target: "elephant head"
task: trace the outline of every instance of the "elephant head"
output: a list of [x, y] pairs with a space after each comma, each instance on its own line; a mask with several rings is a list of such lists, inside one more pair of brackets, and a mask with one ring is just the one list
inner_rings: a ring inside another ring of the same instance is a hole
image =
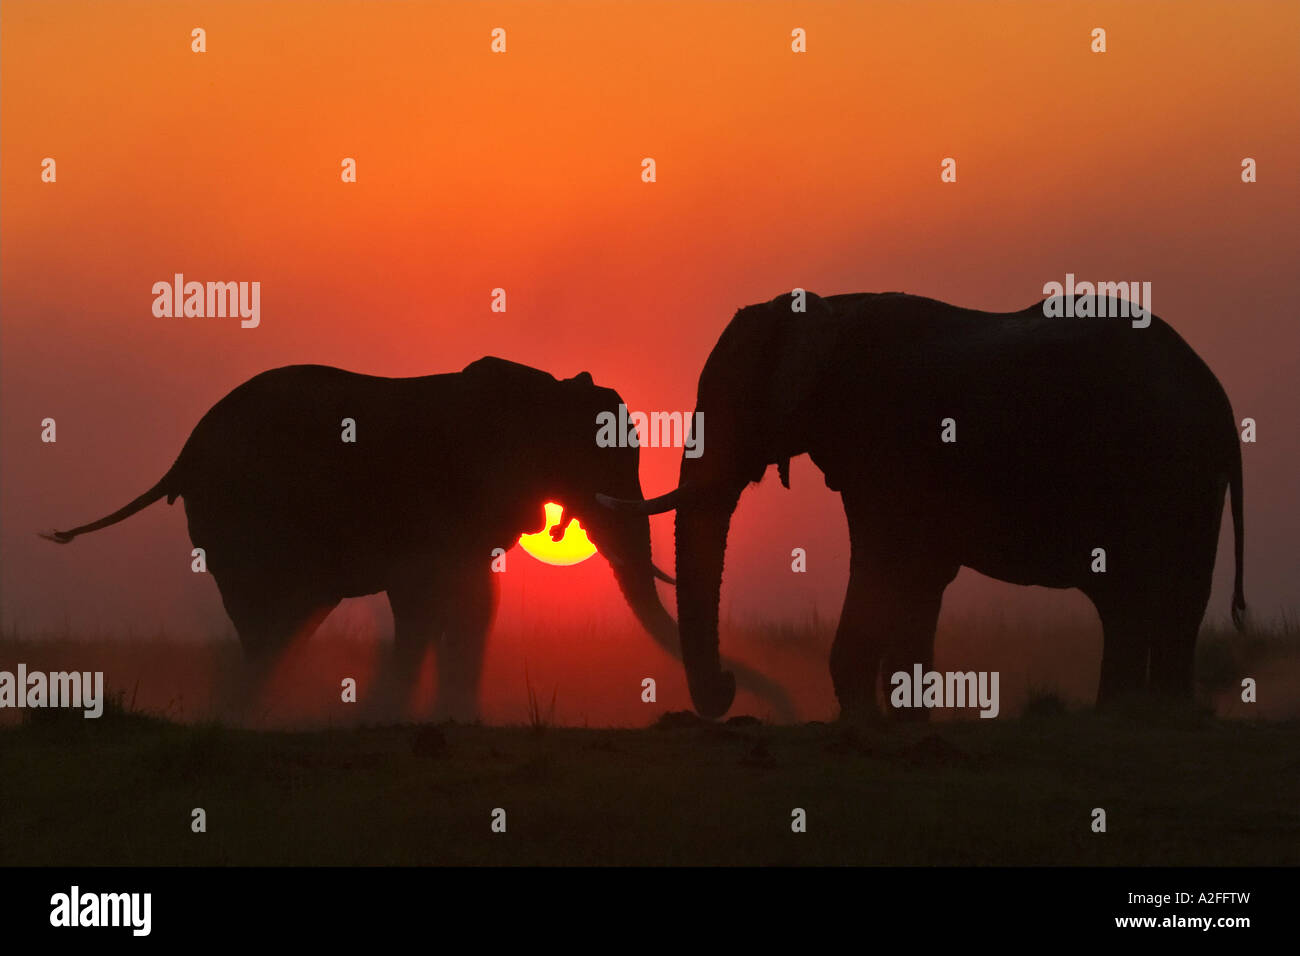
[[810, 293], [798, 293], [739, 310], [724, 331], [707, 359], [699, 380], [695, 412], [706, 422], [708, 441], [697, 458], [683, 455], [678, 488], [639, 507], [621, 502], [620, 507], [652, 513], [676, 509], [676, 569], [679, 625], [682, 655], [694, 707], [703, 716], [713, 718], [725, 713], [734, 699], [736, 680], [723, 666], [719, 652], [718, 613], [725, 548], [731, 517], [745, 485], [761, 480], [770, 464], [777, 464], [782, 482], [788, 488], [789, 459], [807, 451], [818, 418], [812, 414], [821, 374], [835, 347], [836, 321], [828, 302]]
[[467, 367], [464, 374], [493, 396], [479, 401], [480, 408], [500, 410], [489, 425], [503, 456], [492, 469], [497, 484], [486, 497], [516, 508], [507, 523], [515, 533], [535, 527], [543, 502], [554, 501], [565, 506], [560, 529], [576, 517], [601, 555], [611, 564], [616, 580], [635, 617], [657, 643], [676, 656], [678, 649], [677, 625], [660, 600], [654, 579], [676, 582], [653, 564], [648, 516], [631, 509], [614, 512], [598, 504], [598, 498], [608, 495], [635, 503], [644, 500], [639, 479], [639, 447], [628, 442], [620, 446], [598, 443], [599, 416], [607, 411], [616, 415], [623, 398], [614, 390], [596, 385], [588, 371], [561, 381], [538, 369], [495, 358], [484, 358]]
[[[548, 375], [529, 368], [525, 371], [540, 376], [531, 387], [537, 389], [527, 401], [528, 407], [540, 413], [526, 425], [544, 438], [534, 446], [543, 452], [532, 466], [548, 482], [523, 499], [537, 502], [553, 500], [566, 505], [565, 521], [576, 516], [600, 552], [612, 563], [618, 583], [636, 618], [662, 648], [683, 661], [695, 646], [679, 640], [678, 625], [662, 606], [654, 583], [655, 577], [674, 585], [675, 581], [652, 564], [648, 518], [653, 509], [644, 501], [639, 480], [639, 448], [630, 442], [616, 447], [597, 442], [597, 423], [604, 414], [616, 415], [623, 400], [615, 390], [596, 386], [587, 372], [558, 383]], [[774, 717], [780, 720], [793, 720], [794, 711], [785, 689], [756, 669], [718, 658], [715, 633], [712, 660], [716, 670], [725, 663], [730, 672], [727, 679], [734, 690], [735, 681], [767, 702]], [[692, 700], [698, 705], [705, 699], [691, 677]], [[694, 655], [686, 665], [688, 677], [696, 672]]]

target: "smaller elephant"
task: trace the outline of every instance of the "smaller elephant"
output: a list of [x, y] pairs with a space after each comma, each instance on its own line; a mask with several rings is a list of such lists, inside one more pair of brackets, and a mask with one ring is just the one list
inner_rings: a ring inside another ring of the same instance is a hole
[[[247, 656], [262, 671], [289, 643], [312, 633], [342, 599], [386, 591], [394, 616], [396, 697], [406, 697], [428, 648], [437, 646], [438, 712], [461, 719], [475, 718], [485, 643], [497, 602], [497, 582], [491, 566], [494, 549], [507, 550], [534, 525], [544, 502], [560, 502], [611, 564], [623, 594], [638, 620], [660, 646], [679, 657], [677, 627], [658, 597], [654, 579], [673, 580], [652, 564], [648, 519], [643, 515], [616, 515], [595, 504], [598, 493], [640, 500], [637, 448], [600, 447], [596, 440], [596, 416], [623, 403], [617, 392], [597, 386], [586, 371], [566, 381], [521, 364], [486, 356], [457, 373], [389, 379], [315, 365], [280, 367], [257, 375], [222, 398], [198, 423], [172, 467], [152, 488], [118, 511], [84, 526], [42, 535], [61, 544], [118, 522], [160, 499], [183, 498], [191, 541], [206, 552], [206, 561]], [[743, 680], [786, 716], [790, 707], [781, 688], [757, 673], [741, 667]]]

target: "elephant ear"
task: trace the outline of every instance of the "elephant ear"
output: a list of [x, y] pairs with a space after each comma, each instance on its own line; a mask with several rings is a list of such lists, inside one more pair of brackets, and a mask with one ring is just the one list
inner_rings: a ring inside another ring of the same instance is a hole
[[832, 307], [820, 296], [807, 292], [802, 299], [794, 294], [780, 296], [767, 304], [774, 328], [771, 346], [775, 353], [769, 384], [767, 411], [768, 419], [764, 431], [769, 437], [767, 460], [776, 462], [782, 486], [789, 488], [789, 458], [805, 452], [808, 438], [808, 405], [834, 354], [838, 327]]

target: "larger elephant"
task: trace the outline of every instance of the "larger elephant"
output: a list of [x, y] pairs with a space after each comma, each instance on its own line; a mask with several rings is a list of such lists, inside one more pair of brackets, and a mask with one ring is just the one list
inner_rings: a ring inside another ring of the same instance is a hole
[[[588, 372], [563, 381], [527, 366], [488, 356], [458, 373], [388, 379], [321, 366], [293, 366], [262, 372], [224, 397], [201, 418], [173, 466], [150, 490], [103, 520], [44, 536], [61, 543], [120, 521], [160, 499], [183, 499], [192, 543], [202, 549], [243, 647], [253, 661], [269, 661], [293, 639], [311, 633], [343, 598], [387, 591], [394, 618], [397, 672], [412, 677], [430, 645], [437, 645], [438, 710], [461, 718], [475, 714], [486, 637], [496, 608], [497, 580], [490, 567], [494, 548], [509, 549], [521, 533], [533, 529], [547, 500], [562, 503], [610, 563], [632, 612], [657, 643], [677, 655], [677, 627], [657, 595], [653, 562], [646, 517], [613, 514], [595, 504], [598, 492], [639, 500], [638, 448], [599, 447], [596, 416], [623, 403], [616, 391], [596, 386]], [[756, 673], [741, 669], [751, 687], [783, 714], [789, 706], [781, 689]]]
[[844, 712], [876, 707], [879, 676], [932, 663], [935, 626], [944, 589], [963, 565], [1003, 582], [1083, 590], [1100, 612], [1104, 645], [1097, 699], [1104, 703], [1138, 690], [1189, 698], [1193, 691], [1193, 650], [1211, 587], [1225, 489], [1230, 488], [1237, 564], [1231, 616], [1239, 626], [1243, 610], [1241, 454], [1231, 406], [1214, 374], [1172, 328], [1156, 317], [1144, 329], [1115, 318], [1048, 318], [1041, 301], [1018, 313], [983, 313], [912, 295], [889, 293], [818, 296], [789, 294], [739, 311], [719, 338], [699, 378], [697, 408], [708, 423], [709, 444], [698, 458], [682, 457], [679, 488], [638, 508], [651, 513], [676, 507], [676, 576], [683, 657], [695, 708], [706, 717], [724, 714], [733, 700], [734, 682], [719, 659], [718, 602], [729, 523], [742, 490], [775, 463], [787, 488], [789, 459], [807, 452], [842, 499], [852, 540], [848, 588], [829, 663], [835, 691]]

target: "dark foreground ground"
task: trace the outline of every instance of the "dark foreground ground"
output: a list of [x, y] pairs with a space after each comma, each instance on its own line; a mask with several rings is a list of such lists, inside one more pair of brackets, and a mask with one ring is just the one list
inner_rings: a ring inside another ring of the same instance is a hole
[[[115, 708], [98, 720], [47, 710], [38, 721], [0, 728], [0, 865], [175, 864], [920, 864], [1250, 865], [1300, 863], [1300, 725], [1161, 713], [1110, 717], [1060, 712], [1051, 698], [1017, 719], [954, 722], [933, 727], [851, 728], [835, 724], [771, 727], [743, 720], [709, 726], [672, 714], [650, 729], [617, 730], [430, 725], [282, 732], [177, 724]], [[207, 833], [191, 833], [191, 811], [199, 806], [207, 813]], [[791, 832], [793, 809], [807, 811], [807, 833]], [[494, 807], [506, 810], [506, 833], [490, 830]], [[1091, 831], [1092, 810], [1107, 813], [1107, 833]]]

